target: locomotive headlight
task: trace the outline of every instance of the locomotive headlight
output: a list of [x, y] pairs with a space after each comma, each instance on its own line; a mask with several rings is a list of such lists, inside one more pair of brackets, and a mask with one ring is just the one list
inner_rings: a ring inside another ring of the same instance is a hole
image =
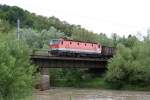
[[51, 46], [53, 43], [53, 41], [51, 39], [49, 43]]

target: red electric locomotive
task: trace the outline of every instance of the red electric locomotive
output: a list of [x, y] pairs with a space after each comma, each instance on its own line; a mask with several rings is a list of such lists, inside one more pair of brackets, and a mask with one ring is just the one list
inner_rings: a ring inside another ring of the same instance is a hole
[[102, 46], [101, 44], [88, 42], [78, 41], [71, 40], [60, 38], [62, 39], [52, 39], [49, 44], [49, 45], [51, 49], [49, 52], [53, 55], [60, 56], [74, 56], [83, 57], [85, 56], [88, 57], [86, 56], [91, 57], [99, 57], [101, 54], [102, 50]]

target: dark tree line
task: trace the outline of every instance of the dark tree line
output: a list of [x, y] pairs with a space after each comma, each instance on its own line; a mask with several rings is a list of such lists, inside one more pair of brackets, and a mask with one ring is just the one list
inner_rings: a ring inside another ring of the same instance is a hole
[[68, 23], [65, 21], [61, 21], [57, 18], [53, 16], [51, 17], [46, 17], [38, 15], [37, 15], [34, 13], [30, 13], [29, 11], [25, 10], [23, 10], [23, 9], [16, 6], [10, 6], [4, 5], [0, 5], [0, 19], [5, 20], [7, 20], [12, 26], [16, 26], [16, 23], [17, 19], [20, 19], [21, 23], [21, 27], [24, 28], [32, 28], [38, 30], [40, 30], [47, 29], [47, 30], [52, 26], [59, 30], [63, 32], [68, 36], [71, 36], [73, 28], [80, 27], [79, 25], [72, 25]]

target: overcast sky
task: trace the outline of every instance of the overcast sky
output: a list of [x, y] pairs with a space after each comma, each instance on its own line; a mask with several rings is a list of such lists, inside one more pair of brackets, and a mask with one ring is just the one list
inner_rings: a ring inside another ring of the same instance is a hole
[[61, 20], [64, 20], [72, 24], [78, 24], [87, 29], [98, 33], [103, 32], [110, 36], [111, 32], [116, 33], [121, 36], [124, 35], [132, 34], [136, 34], [138, 32], [142, 32], [142, 36], [150, 26], [150, 0], [0, 0], [0, 4], [5, 4], [13, 6], [15, 5], [34, 13], [46, 16], [53, 16], [57, 17]]

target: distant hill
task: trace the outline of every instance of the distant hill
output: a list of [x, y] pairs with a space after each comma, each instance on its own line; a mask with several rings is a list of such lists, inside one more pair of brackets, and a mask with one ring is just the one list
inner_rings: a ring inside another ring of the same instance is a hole
[[15, 28], [16, 26], [17, 19], [20, 19], [21, 25], [20, 23], [20, 27], [26, 29], [26, 28], [30, 28], [39, 32], [39, 33], [43, 30], [48, 30], [52, 27], [53, 27], [58, 31], [59, 31], [64, 34], [64, 37], [70, 38], [76, 40], [92, 42], [97, 42], [102, 43], [107, 45], [111, 45], [112, 44], [112, 40], [108, 38], [106, 34], [104, 33], [98, 34], [94, 34], [96, 33], [86, 30], [88, 29], [83, 28], [79, 25], [70, 24], [65, 21], [61, 21], [57, 18], [53, 16], [51, 17], [47, 17], [39, 15], [37, 15], [21, 8], [16, 6], [0, 5], [0, 32], [4, 33], [8, 33], [11, 29]]
[[63, 32], [68, 36], [71, 36], [72, 32], [72, 29], [75, 28], [82, 28], [78, 25], [72, 25], [64, 21], [61, 21], [57, 18], [53, 16], [51, 17], [47, 17], [39, 15], [34, 14], [36, 13], [31, 13], [28, 11], [16, 6], [0, 5], [0, 19], [8, 21], [12, 26], [16, 26], [16, 22], [18, 18], [20, 19], [21, 23], [21, 27], [24, 28], [32, 28], [37, 30], [48, 29], [52, 26], [59, 30]]

